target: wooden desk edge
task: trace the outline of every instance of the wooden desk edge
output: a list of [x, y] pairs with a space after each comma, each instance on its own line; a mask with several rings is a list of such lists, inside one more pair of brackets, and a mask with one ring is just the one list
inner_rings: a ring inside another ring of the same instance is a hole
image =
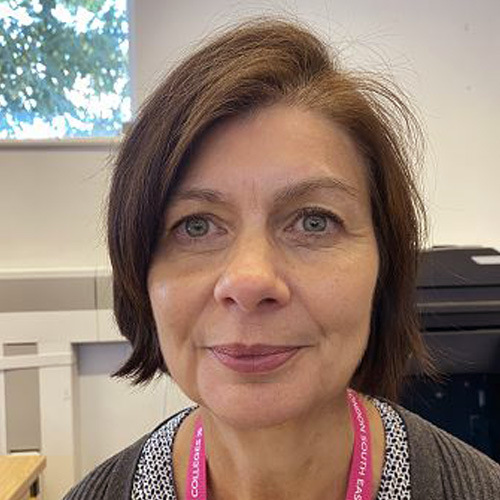
[[[41, 455], [2, 455], [0, 458], [0, 481], [3, 485], [8, 484], [7, 489], [0, 492], [0, 500], [17, 500], [23, 498], [24, 493], [28, 491], [30, 487], [35, 481], [46, 466], [46, 457]], [[10, 469], [15, 468], [16, 462], [23, 465], [18, 466], [21, 470], [23, 474], [27, 474], [16, 482], [13, 481], [9, 484], [5, 482], [10, 478], [2, 478], [2, 471], [6, 472]]]

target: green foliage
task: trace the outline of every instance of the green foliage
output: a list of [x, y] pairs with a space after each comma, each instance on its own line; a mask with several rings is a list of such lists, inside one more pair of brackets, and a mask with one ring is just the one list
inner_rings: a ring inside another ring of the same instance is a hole
[[[126, 14], [120, 11], [108, 0], [42, 0], [35, 2], [24, 0], [0, 0], [0, 8], [3, 4], [24, 11], [21, 21], [13, 16], [4, 16], [0, 21], [0, 130], [7, 130], [8, 137], [15, 137], [22, 123], [32, 123], [36, 117], [51, 122], [55, 117], [64, 117], [66, 125], [66, 136], [103, 135], [115, 135], [120, 132], [122, 120], [120, 102], [97, 109], [84, 102], [76, 104], [70, 100], [69, 92], [76, 87], [95, 103], [99, 96], [118, 93], [124, 100], [128, 95], [128, 76], [127, 57], [120, 46], [127, 40], [128, 25]], [[55, 14], [55, 8], [61, 4], [72, 16], [75, 21], [63, 22]], [[89, 19], [85, 30], [79, 30], [76, 20], [85, 14]]]

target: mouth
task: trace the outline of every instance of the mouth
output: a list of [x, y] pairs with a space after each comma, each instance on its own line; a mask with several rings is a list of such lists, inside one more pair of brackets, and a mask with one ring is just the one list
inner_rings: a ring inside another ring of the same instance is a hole
[[302, 346], [281, 346], [257, 344], [248, 346], [241, 344], [228, 344], [208, 348], [210, 353], [223, 365], [232, 370], [241, 373], [265, 373], [275, 370], [283, 365], [298, 353]]

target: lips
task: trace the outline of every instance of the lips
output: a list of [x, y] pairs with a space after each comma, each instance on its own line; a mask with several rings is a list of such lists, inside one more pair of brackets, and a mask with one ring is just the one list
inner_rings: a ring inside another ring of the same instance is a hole
[[228, 344], [226, 345], [214, 346], [209, 349], [216, 359], [224, 365], [234, 371], [242, 373], [259, 373], [268, 372], [277, 369], [293, 357], [302, 348], [299, 346], [279, 346], [258, 344], [248, 346], [241, 344]]

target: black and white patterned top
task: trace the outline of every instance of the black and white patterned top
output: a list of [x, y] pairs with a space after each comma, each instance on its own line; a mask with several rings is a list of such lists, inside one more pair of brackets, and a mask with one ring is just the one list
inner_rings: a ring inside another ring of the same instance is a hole
[[[134, 477], [132, 491], [132, 500], [178, 500], [176, 494], [173, 471], [173, 459], [172, 454], [174, 437], [181, 423], [195, 408], [187, 408], [168, 420], [151, 435], [144, 445], [137, 466]], [[376, 500], [410, 500], [410, 469], [407, 434], [404, 423], [398, 413], [386, 402], [371, 398], [373, 403], [379, 411], [385, 430], [385, 441], [386, 447], [384, 465], [379, 489]]]

